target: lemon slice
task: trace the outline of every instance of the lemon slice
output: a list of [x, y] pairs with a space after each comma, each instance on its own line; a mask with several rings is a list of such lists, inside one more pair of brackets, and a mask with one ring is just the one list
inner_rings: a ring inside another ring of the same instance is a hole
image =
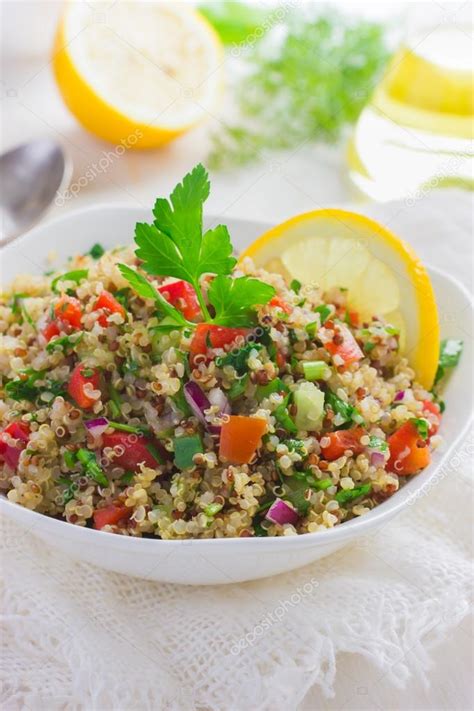
[[182, 134], [213, 112], [221, 88], [223, 51], [220, 41], [209, 23], [186, 3], [132, 1], [125, 2], [68, 2], [58, 29], [53, 64], [57, 83], [67, 106], [81, 123], [94, 134], [108, 141], [130, 148], [146, 148], [161, 145]]
[[381, 316], [400, 330], [400, 347], [414, 369], [418, 380], [426, 389], [431, 388], [438, 363], [439, 349], [439, 329], [437, 307], [432, 286], [427, 272], [412, 248], [375, 221], [356, 213], [335, 209], [314, 211], [297, 216], [268, 231], [245, 250], [240, 258], [251, 257], [257, 266], [281, 273], [289, 279], [296, 278], [304, 284], [315, 284], [326, 290], [334, 286], [347, 288], [349, 304], [359, 313], [364, 321], [374, 315]]

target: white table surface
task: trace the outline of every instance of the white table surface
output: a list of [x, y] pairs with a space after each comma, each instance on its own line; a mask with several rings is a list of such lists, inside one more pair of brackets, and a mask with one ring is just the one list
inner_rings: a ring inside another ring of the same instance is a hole
[[[278, 222], [298, 212], [350, 202], [352, 197], [344, 169], [344, 145], [334, 146], [303, 146], [292, 154], [227, 174], [212, 174], [212, 192], [206, 207], [210, 213]], [[308, 695], [301, 709], [305, 711], [316, 709], [410, 709], [463, 711], [472, 708], [473, 634], [472, 621], [465, 621], [434, 653], [429, 689], [414, 678], [405, 690], [396, 689], [367, 663], [355, 655], [342, 655], [338, 661], [335, 698], [327, 701], [317, 689]], [[7, 56], [3, 63], [2, 104], [2, 150], [34, 137], [45, 135], [54, 136], [62, 143], [74, 162], [73, 182], [77, 180], [112, 147], [86, 134], [61, 103], [48, 61]], [[198, 161], [205, 161], [212, 122], [160, 151], [138, 153], [126, 152], [122, 157], [110, 159], [106, 172], [100, 174], [62, 207], [54, 207], [47, 218], [99, 202], [125, 203], [151, 207], [157, 195], [165, 194]], [[472, 237], [472, 219], [468, 196], [459, 196], [460, 209], [454, 214], [445, 214], [441, 196], [426, 196], [440, 212], [440, 235], [428, 235], [416, 245], [422, 257], [443, 267], [446, 245], [442, 245], [442, 222], [447, 219], [460, 221], [460, 244], [449, 247], [452, 272], [467, 284], [471, 274], [469, 241]], [[391, 229], [409, 239], [416, 205], [399, 204], [387, 207], [361, 204], [360, 209], [375, 215], [382, 215]]]

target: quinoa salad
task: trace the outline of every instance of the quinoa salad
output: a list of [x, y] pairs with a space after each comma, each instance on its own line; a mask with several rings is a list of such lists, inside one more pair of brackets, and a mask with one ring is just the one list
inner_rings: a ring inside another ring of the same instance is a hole
[[[289, 283], [280, 275], [255, 268], [248, 258], [237, 264], [226, 227], [202, 231], [202, 207], [210, 189], [206, 171], [200, 164], [175, 188], [169, 200], [157, 199], [151, 224], [137, 224], [134, 245], [106, 250], [96, 243], [87, 254], [73, 256], [65, 269], [52, 275], [17, 277], [0, 299], [0, 488], [9, 501], [69, 523], [124, 535], [170, 539], [277, 536], [323, 531], [371, 511], [430, 463], [431, 454], [441, 440], [438, 434], [443, 406], [436, 392], [423, 389], [399, 348], [399, 331], [376, 316], [376, 294], [373, 315], [364, 318], [350, 308], [345, 290], [337, 287], [323, 294], [316, 284]], [[436, 381], [459, 360], [461, 342], [443, 342]]]

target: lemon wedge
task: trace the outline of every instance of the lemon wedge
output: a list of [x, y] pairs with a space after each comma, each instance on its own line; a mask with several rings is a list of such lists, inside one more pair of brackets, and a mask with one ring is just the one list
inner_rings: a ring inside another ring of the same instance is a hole
[[289, 280], [297, 279], [304, 284], [316, 284], [324, 290], [337, 286], [348, 290], [348, 302], [366, 320], [377, 314], [400, 330], [400, 348], [416, 372], [418, 382], [428, 389], [432, 386], [439, 356], [439, 328], [436, 301], [429, 276], [413, 249], [381, 225], [366, 217], [352, 212], [334, 209], [310, 212], [297, 216], [266, 232], [244, 251], [240, 258], [251, 257], [256, 266], [281, 273]]
[[213, 112], [221, 88], [223, 52], [221, 42], [208, 22], [186, 3], [154, 2], [135, 1], [113, 3], [68, 2], [58, 28], [53, 59], [54, 74], [65, 103], [84, 127], [99, 137], [116, 144], [127, 142], [127, 148], [147, 148], [161, 145], [184, 133]]

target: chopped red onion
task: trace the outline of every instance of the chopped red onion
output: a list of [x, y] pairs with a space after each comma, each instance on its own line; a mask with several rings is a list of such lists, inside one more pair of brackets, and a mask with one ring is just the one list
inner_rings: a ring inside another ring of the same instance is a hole
[[372, 451], [370, 454], [370, 463], [372, 466], [379, 467], [383, 467], [385, 463], [385, 457], [383, 453], [378, 451]]
[[265, 517], [272, 522], [278, 524], [296, 524], [299, 517], [297, 511], [287, 502], [280, 499], [276, 499], [267, 512]]
[[398, 392], [397, 392], [394, 398], [394, 402], [396, 402], [403, 401], [405, 393], [405, 391], [403, 390]]
[[209, 400], [199, 385], [193, 381], [188, 381], [184, 386], [184, 395], [186, 400], [194, 414], [204, 425], [208, 424], [205, 417], [205, 411], [211, 407]]
[[95, 437], [102, 435], [109, 426], [109, 421], [104, 417], [100, 417], [93, 420], [86, 421], [85, 425], [89, 432]]
[[231, 414], [231, 406], [225, 394], [222, 389], [218, 388], [214, 388], [209, 391], [209, 400], [211, 404], [218, 407], [221, 414]]

